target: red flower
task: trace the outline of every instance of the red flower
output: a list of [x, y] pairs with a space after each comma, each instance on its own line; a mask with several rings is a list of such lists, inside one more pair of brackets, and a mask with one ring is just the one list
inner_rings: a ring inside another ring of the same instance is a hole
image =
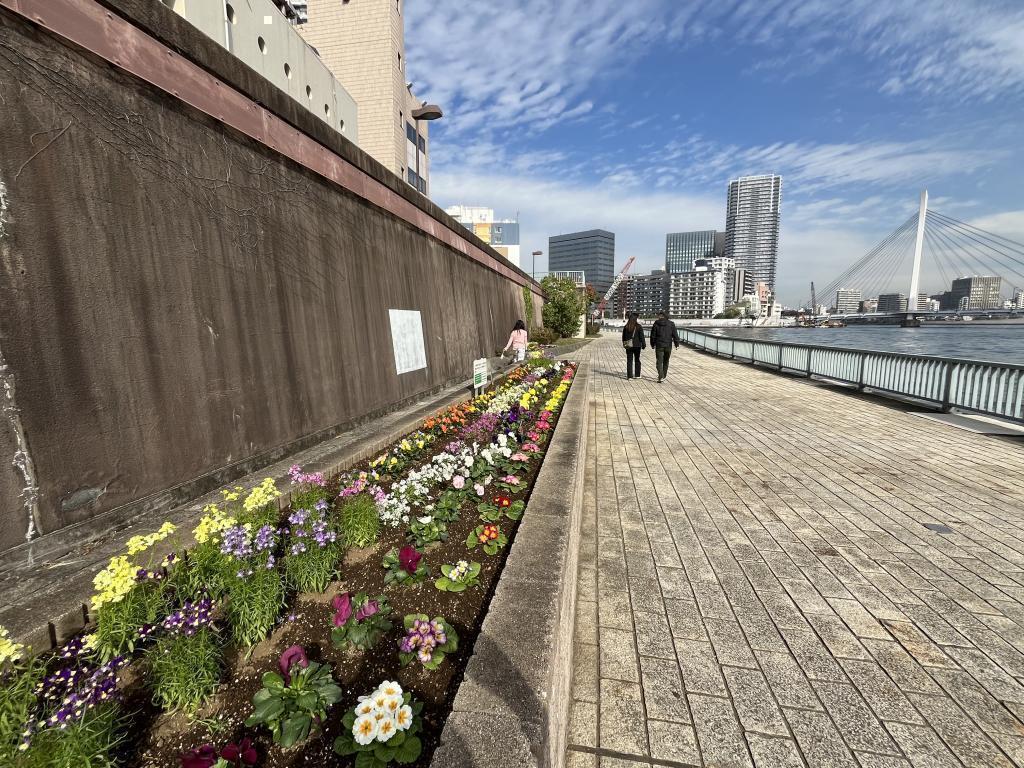
[[285, 679], [286, 683], [290, 684], [290, 669], [296, 664], [303, 668], [308, 668], [309, 662], [301, 645], [293, 645], [284, 651], [281, 656], [279, 661], [279, 665]]
[[218, 756], [215, 748], [211, 745], [207, 744], [182, 755], [180, 759], [182, 768], [211, 768], [216, 763]]
[[422, 556], [414, 546], [406, 545], [398, 552], [399, 568], [407, 574], [412, 575], [416, 572]]
[[228, 744], [222, 751], [220, 755], [223, 759], [235, 766], [254, 766], [258, 759], [258, 754], [256, 750], [253, 746], [250, 738], [247, 737], [242, 739], [240, 743], [236, 744]]

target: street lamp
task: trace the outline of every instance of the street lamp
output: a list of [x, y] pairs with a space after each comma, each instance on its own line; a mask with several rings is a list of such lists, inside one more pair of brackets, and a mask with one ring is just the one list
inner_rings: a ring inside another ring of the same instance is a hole
[[532, 265], [531, 278], [535, 280], [535, 275], [536, 257], [544, 253], [540, 250], [536, 250], [532, 252]]
[[424, 194], [426, 185], [423, 185], [424, 189], [420, 190], [419, 186], [421, 182], [420, 169], [420, 145], [419, 122], [422, 120], [427, 121], [431, 121], [439, 119], [443, 117], [443, 113], [441, 109], [438, 105], [430, 104], [423, 102], [421, 106], [410, 113], [415, 122], [415, 129], [416, 139], [415, 144], [416, 164], [415, 169], [418, 191]]

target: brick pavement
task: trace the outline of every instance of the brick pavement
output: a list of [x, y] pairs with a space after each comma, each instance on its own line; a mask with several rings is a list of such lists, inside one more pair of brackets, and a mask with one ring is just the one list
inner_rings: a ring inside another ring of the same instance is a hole
[[[860, 766], [864, 768], [1024, 765], [1024, 447], [910, 416], [896, 408], [679, 348], [672, 358], [669, 380], [657, 385], [651, 352], [644, 353], [644, 380], [626, 381], [624, 354], [614, 339], [601, 339], [576, 355], [591, 363], [592, 378], [568, 768], [635, 768], [639, 766]], [[949, 535], [927, 530], [924, 523], [946, 524]]]

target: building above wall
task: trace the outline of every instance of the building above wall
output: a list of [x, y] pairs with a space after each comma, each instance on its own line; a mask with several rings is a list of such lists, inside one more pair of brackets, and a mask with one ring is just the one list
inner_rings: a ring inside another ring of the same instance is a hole
[[189, 2], [182, 0], [159, 0], [229, 51], [323, 121], [355, 143], [359, 145], [358, 112], [356, 101], [319, 57], [316, 50], [306, 42], [296, 29], [303, 17], [294, 3], [284, 0], [240, 0]]

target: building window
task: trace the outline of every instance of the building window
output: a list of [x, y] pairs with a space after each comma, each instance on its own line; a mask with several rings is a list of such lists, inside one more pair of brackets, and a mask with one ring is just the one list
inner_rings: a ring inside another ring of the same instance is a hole
[[267, 52], [267, 46], [266, 42], [263, 37], [258, 37], [257, 41], [260, 52], [265, 55]]
[[345, 123], [344, 119], [340, 119], [339, 122], [339, 129], [343, 134], [345, 131]]
[[236, 24], [237, 22], [235, 11], [229, 2], [225, 7], [227, 21], [232, 24]]
[[425, 137], [419, 135], [418, 142], [419, 150], [425, 153], [426, 151]]
[[410, 123], [406, 123], [406, 133], [407, 139], [415, 144], [416, 140], [416, 134], [414, 126]]
[[307, 99], [311, 99], [312, 97], [312, 90], [311, 86], [307, 85], [306, 87], [306, 91]]
[[285, 62], [284, 67], [284, 69], [285, 77], [290, 80], [291, 78], [291, 68], [289, 64]]
[[325, 118], [329, 119], [330, 117], [330, 106], [327, 104], [324, 105], [324, 110]]

